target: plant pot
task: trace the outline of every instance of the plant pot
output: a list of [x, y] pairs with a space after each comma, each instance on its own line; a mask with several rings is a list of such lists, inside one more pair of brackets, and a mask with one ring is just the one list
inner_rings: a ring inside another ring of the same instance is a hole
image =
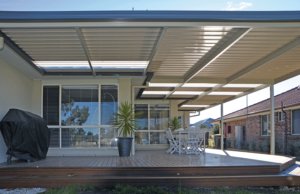
[[125, 157], [130, 156], [131, 146], [132, 148], [132, 142], [133, 138], [131, 137], [118, 137], [118, 146], [119, 156], [121, 157]]

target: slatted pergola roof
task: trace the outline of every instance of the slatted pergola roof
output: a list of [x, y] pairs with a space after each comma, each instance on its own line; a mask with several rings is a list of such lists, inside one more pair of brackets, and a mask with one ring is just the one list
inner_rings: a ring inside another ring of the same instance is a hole
[[18, 54], [27, 62], [28, 67], [32, 67], [43, 76], [99, 76], [112, 75], [145, 76], [145, 83], [149, 82], [149, 87], [140, 91], [136, 98], [143, 99], [169, 99], [178, 100], [179, 110], [197, 111], [209, 108], [259, 90], [300, 74], [300, 11], [282, 12], [274, 12], [180, 11], [101, 11], [99, 12], [0, 12], [0, 34], [4, 39], [5, 45]]

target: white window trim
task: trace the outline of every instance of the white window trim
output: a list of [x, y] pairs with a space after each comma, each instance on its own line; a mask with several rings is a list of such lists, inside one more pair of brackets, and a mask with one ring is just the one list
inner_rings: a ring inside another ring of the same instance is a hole
[[[101, 143], [100, 142], [100, 135], [101, 137], [100, 131], [101, 127], [104, 128], [110, 127], [110, 125], [101, 125], [101, 86], [104, 85], [117, 85], [118, 97], [118, 102], [117, 107], [119, 104], [119, 99], [120, 101], [119, 94], [119, 83], [114, 83], [108, 82], [110, 83], [88, 83], [80, 84], [70, 83], [58, 84], [54, 83], [48, 84], [49, 83], [43, 84], [41, 84], [41, 117], [43, 117], [43, 90], [44, 86], [59, 86], [59, 125], [49, 125], [48, 128], [59, 128], [59, 141], [60, 139], [59, 145], [60, 143], [59, 148], [49, 148], [50, 149], [117, 149], [115, 148], [100, 147]], [[62, 95], [61, 97], [62, 86], [65, 85], [71, 85], [78, 86], [83, 85], [81, 86], [88, 85], [97, 85], [98, 87], [98, 111], [99, 116], [98, 125], [92, 126], [61, 126], [61, 103]], [[98, 148], [97, 147], [83, 148], [62, 148], [62, 140], [61, 129], [64, 128], [73, 128], [71, 127], [78, 128], [98, 128], [98, 139], [99, 143]], [[53, 80], [50, 81], [53, 82]]]
[[269, 114], [263, 114], [265, 115], [261, 115], [261, 126], [260, 124], [261, 132], [261, 136], [265, 137], [269, 137], [271, 135], [264, 135], [262, 134], [263, 130], [262, 125], [263, 127], [263, 123], [262, 118], [263, 116], [267, 116], [267, 123], [269, 124], [270, 123], [268, 115], [271, 115]]

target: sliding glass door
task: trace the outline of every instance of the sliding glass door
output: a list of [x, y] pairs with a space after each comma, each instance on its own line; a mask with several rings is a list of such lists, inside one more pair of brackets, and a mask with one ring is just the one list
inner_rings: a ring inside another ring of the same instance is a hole
[[135, 132], [135, 143], [140, 145], [167, 144], [167, 140], [165, 134], [165, 130], [168, 126], [169, 118], [169, 105], [165, 104], [136, 104], [135, 108], [135, 112], [142, 112], [142, 115], [140, 119], [137, 120], [140, 122], [136, 123], [141, 127], [138, 128], [138, 132]]

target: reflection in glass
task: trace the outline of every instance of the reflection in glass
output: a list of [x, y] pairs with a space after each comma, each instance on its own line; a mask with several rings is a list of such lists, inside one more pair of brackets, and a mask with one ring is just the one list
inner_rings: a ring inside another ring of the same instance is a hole
[[117, 112], [118, 102], [118, 86], [116, 85], [102, 85], [101, 88], [101, 125], [110, 125], [111, 123], [110, 119], [114, 117], [113, 113]]
[[166, 137], [166, 136], [165, 132], [151, 132], [150, 135], [150, 144], [168, 144]]
[[62, 96], [61, 119], [61, 125], [66, 126], [90, 126], [99, 125], [98, 97], [98, 86], [62, 86]]
[[167, 127], [168, 129], [169, 115], [169, 105], [150, 105], [150, 130], [165, 130]]
[[62, 147], [74, 147], [78, 148], [91, 147], [98, 147], [99, 145], [99, 129], [97, 128], [62, 128]]
[[44, 86], [43, 89], [43, 118], [47, 121], [47, 125], [59, 125], [59, 86]]
[[139, 119], [135, 119], [138, 121], [137, 123], [139, 126], [138, 130], [148, 130], [148, 105], [146, 104], [136, 104], [135, 107], [135, 113], [138, 113], [142, 112], [142, 113]]
[[108, 128], [101, 127], [100, 130], [100, 147], [117, 147], [117, 133], [116, 129], [107, 127]]
[[135, 143], [137, 144], [144, 145], [148, 145], [149, 143], [148, 132], [135, 132]]
[[49, 129], [50, 133], [50, 140], [49, 147], [54, 148], [59, 148], [60, 146], [60, 140], [59, 129], [57, 128], [54, 129], [52, 128]]

